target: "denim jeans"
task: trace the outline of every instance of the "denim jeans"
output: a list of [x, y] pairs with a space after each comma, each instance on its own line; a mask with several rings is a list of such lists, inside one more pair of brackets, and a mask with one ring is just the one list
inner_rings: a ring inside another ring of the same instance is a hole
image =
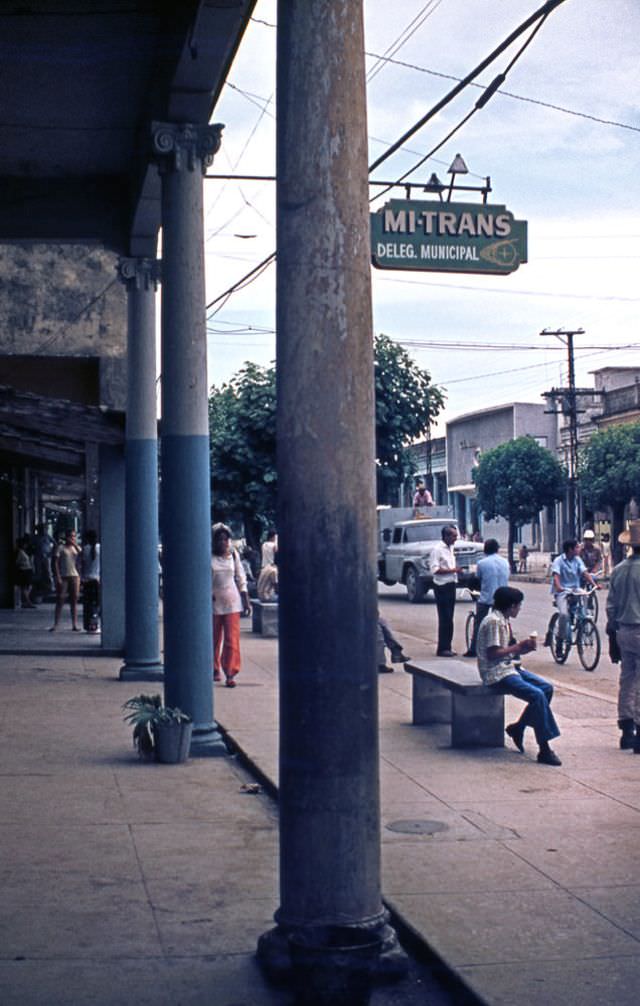
[[550, 703], [553, 695], [553, 687], [550, 683], [525, 669], [521, 669], [519, 673], [515, 672], [502, 679], [489, 687], [500, 694], [511, 694], [527, 703], [518, 723], [522, 727], [531, 726], [534, 731], [538, 745], [542, 746], [552, 739], [559, 736], [560, 732], [550, 707]]

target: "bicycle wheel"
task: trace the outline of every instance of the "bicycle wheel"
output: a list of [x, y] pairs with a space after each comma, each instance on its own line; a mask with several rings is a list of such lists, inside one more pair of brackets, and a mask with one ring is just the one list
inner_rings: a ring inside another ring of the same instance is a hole
[[596, 623], [599, 612], [599, 604], [597, 594], [594, 590], [587, 598], [586, 603], [586, 611], [588, 616]]
[[595, 622], [590, 618], [586, 618], [579, 624], [577, 634], [577, 647], [580, 661], [583, 667], [587, 671], [593, 671], [597, 665], [599, 661], [601, 650], [600, 636]]
[[467, 616], [465, 624], [465, 639], [467, 652], [471, 649], [475, 626], [476, 615], [475, 611], [471, 611]]
[[554, 661], [559, 664], [565, 663], [569, 654], [571, 646], [571, 642], [564, 636], [560, 636], [559, 631], [559, 614], [555, 613], [552, 617], [549, 626], [549, 631], [551, 635], [551, 650]]

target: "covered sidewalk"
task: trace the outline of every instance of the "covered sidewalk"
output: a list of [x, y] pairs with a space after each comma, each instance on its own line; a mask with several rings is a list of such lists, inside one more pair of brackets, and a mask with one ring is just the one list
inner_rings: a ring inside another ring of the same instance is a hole
[[[290, 1003], [290, 992], [268, 985], [254, 959], [257, 939], [268, 927], [278, 903], [278, 812], [270, 795], [277, 786], [278, 712], [277, 641], [254, 636], [243, 620], [243, 668], [234, 691], [216, 686], [216, 718], [239, 757], [192, 760], [182, 767], [139, 763], [119, 707], [141, 687], [117, 680], [119, 661], [98, 655], [0, 655], [0, 842], [4, 892], [1, 916], [0, 998], [4, 1006], [158, 1004], [248, 1003], [267, 1006]], [[410, 725], [410, 678], [401, 671], [380, 677], [383, 896], [413, 946], [441, 961], [450, 983], [442, 990], [424, 970], [375, 991], [372, 1006], [483, 1001], [498, 1006], [524, 1001], [533, 1006], [636, 1004], [640, 973], [640, 759], [619, 750], [614, 696], [564, 685], [558, 668], [555, 704], [562, 732], [562, 769], [547, 769], [511, 748], [451, 750], [446, 728]], [[11, 621], [47, 618], [47, 611], [0, 612], [0, 637]], [[427, 623], [423, 653], [409, 640], [416, 660], [432, 651], [434, 624]], [[60, 630], [56, 644], [72, 633]]]

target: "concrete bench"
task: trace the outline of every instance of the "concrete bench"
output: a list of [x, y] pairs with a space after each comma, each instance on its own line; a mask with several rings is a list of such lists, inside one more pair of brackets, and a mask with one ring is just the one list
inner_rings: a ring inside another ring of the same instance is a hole
[[252, 632], [261, 635], [265, 637], [274, 638], [278, 636], [278, 602], [264, 602], [256, 599], [251, 601], [252, 611]]
[[449, 658], [436, 658], [432, 661], [405, 663], [405, 671], [413, 676], [412, 690], [413, 724], [451, 723], [451, 747], [479, 746], [504, 747], [504, 695], [496, 694], [482, 683], [475, 663]]

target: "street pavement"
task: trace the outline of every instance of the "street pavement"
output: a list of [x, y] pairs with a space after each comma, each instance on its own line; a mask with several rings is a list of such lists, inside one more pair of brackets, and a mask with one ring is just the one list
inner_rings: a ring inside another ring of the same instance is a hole
[[[277, 905], [277, 813], [269, 792], [278, 785], [277, 641], [252, 635], [248, 619], [242, 622], [243, 669], [234, 690], [215, 685], [215, 715], [240, 757], [193, 760], [179, 767], [139, 763], [119, 707], [130, 695], [156, 687], [118, 682], [119, 660], [97, 655], [37, 655], [47, 645], [48, 611], [0, 612], [0, 834], [3, 895], [0, 916], [0, 1003], [4, 1006], [117, 1006], [121, 1003], [232, 1006], [280, 1006], [291, 1002], [290, 992], [267, 985], [253, 957], [257, 939], [270, 925]], [[553, 745], [564, 762], [560, 768], [537, 765], [532, 737], [523, 756], [514, 749], [450, 749], [448, 727], [411, 725], [410, 677], [400, 669], [379, 677], [383, 896], [406, 933], [482, 1001], [497, 1006], [522, 1000], [530, 1006], [635, 1004], [640, 983], [640, 757], [618, 748], [613, 667], [606, 663], [591, 675], [557, 667], [539, 653], [556, 685], [554, 704], [563, 736]], [[376, 989], [371, 1006], [461, 1002], [455, 986], [439, 988], [428, 971], [414, 964], [408, 981]], [[414, 660], [432, 657], [436, 632], [435, 606], [415, 606], [421, 631], [398, 635]], [[27, 647], [32, 654], [8, 656], [4, 644], [8, 638]], [[456, 644], [461, 649], [462, 618], [457, 619]], [[508, 699], [508, 719], [519, 705]]]

